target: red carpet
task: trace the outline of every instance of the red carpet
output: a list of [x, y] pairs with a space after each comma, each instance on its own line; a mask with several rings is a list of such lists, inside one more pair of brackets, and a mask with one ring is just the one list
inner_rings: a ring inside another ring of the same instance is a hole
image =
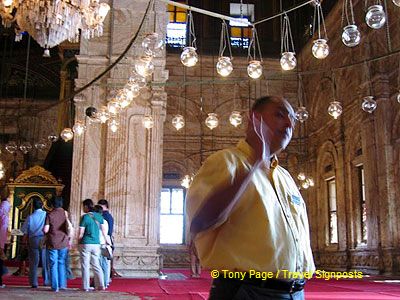
[[[190, 279], [189, 270], [175, 269], [163, 271], [168, 275], [167, 280], [153, 279], [137, 279], [115, 278], [110, 286], [109, 291], [113, 291], [126, 292], [140, 297], [144, 299], [148, 298], [156, 300], [168, 299], [183, 300], [202, 300], [207, 299], [211, 282], [211, 278], [208, 272], [203, 272], [202, 277], [197, 279]], [[400, 279], [393, 283], [383, 281], [388, 278], [375, 276], [376, 277], [365, 277], [361, 280], [331, 280], [313, 279], [308, 282], [305, 290], [306, 300], [337, 300], [341, 299], [350, 300], [389, 300], [400, 299]], [[29, 286], [28, 279], [26, 276], [17, 276], [7, 275], [3, 277], [4, 283], [9, 286]], [[68, 288], [81, 288], [81, 278], [68, 281]]]

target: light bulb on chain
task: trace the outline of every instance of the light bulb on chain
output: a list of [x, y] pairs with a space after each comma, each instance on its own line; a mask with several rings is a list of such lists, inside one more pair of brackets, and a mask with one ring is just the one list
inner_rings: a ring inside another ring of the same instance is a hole
[[119, 113], [121, 107], [120, 106], [118, 101], [114, 98], [107, 103], [107, 107], [109, 114], [110, 114], [114, 115]]
[[208, 113], [208, 117], [206, 118], [205, 123], [208, 128], [212, 130], [217, 127], [219, 123], [218, 118], [216, 113]]
[[342, 109], [341, 103], [338, 101], [332, 101], [329, 106], [328, 109], [328, 114], [334, 118], [335, 119], [336, 119], [341, 115], [343, 110]]
[[70, 128], [67, 128], [63, 129], [60, 135], [61, 138], [66, 142], [70, 141], [71, 140], [72, 140], [74, 134], [73, 133], [72, 129]]
[[233, 111], [230, 116], [229, 118], [230, 124], [234, 126], [234, 127], [238, 127], [242, 122], [242, 116], [240, 112], [238, 111]]
[[305, 107], [303, 106], [301, 106], [296, 110], [295, 115], [296, 119], [301, 122], [301, 123], [305, 121], [309, 118], [309, 114]]
[[251, 62], [250, 60], [247, 68], [247, 72], [250, 78], [257, 79], [261, 77], [263, 71], [263, 67], [262, 66], [261, 61], [256, 60], [252, 60]]
[[373, 5], [368, 8], [365, 18], [365, 20], [368, 26], [373, 29], [379, 29], [383, 27], [386, 21], [386, 16], [384, 11], [382, 5]]
[[317, 59], [322, 59], [326, 58], [329, 54], [329, 47], [326, 39], [318, 39], [314, 41], [313, 40], [312, 53]]
[[119, 123], [118, 121], [114, 119], [110, 119], [108, 122], [108, 126], [113, 133], [117, 132], [117, 131], [119, 127]]
[[297, 63], [296, 57], [294, 52], [283, 52], [280, 61], [280, 63], [283, 70], [292, 70], [296, 67]]
[[154, 125], [154, 121], [152, 116], [150, 115], [145, 115], [143, 118], [142, 122], [143, 126], [147, 129], [151, 129]]
[[49, 134], [47, 138], [49, 142], [50, 141], [52, 143], [53, 143], [57, 142], [59, 138], [58, 135], [57, 135], [53, 133], [51, 134]]
[[27, 142], [23, 142], [19, 147], [19, 148], [21, 151], [22, 152], [25, 154], [26, 154], [32, 150], [32, 146], [31, 143]]
[[150, 76], [154, 71], [154, 65], [152, 61], [152, 57], [150, 56], [148, 56], [144, 55], [146, 56], [141, 56], [135, 63], [135, 69], [138, 74], [144, 77]]
[[182, 52], [180, 58], [181, 61], [184, 66], [189, 67], [195, 66], [198, 61], [198, 54], [196, 53], [196, 49], [193, 47], [185, 47]]
[[164, 43], [163, 39], [160, 38], [159, 34], [154, 32], [146, 35], [142, 42], [142, 47], [144, 48], [144, 52], [149, 56], [153, 56], [159, 52], [164, 48]]
[[177, 114], [177, 116], [176, 114], [172, 120], [172, 124], [178, 131], [185, 126], [185, 121], [183, 116], [179, 114]]
[[359, 31], [357, 26], [355, 25], [348, 25], [343, 28], [342, 39], [343, 44], [348, 47], [353, 47], [357, 46], [360, 42], [361, 40], [361, 36], [360, 31]]
[[398, 103], [400, 103], [400, 90], [397, 94], [396, 98]]
[[373, 96], [367, 96], [363, 98], [362, 107], [362, 108], [365, 112], [372, 113], [377, 107], [377, 103], [373, 98]]
[[399, 7], [400, 7], [400, 0], [392, 0], [393, 4]]
[[219, 56], [216, 66], [217, 73], [224, 77], [229, 76], [233, 70], [233, 66], [230, 57], [221, 56], [220, 58]]
[[304, 172], [300, 172], [299, 174], [298, 172], [297, 179], [302, 181], [305, 180], [306, 176], [305, 176]]
[[86, 127], [83, 122], [78, 120], [79, 121], [76, 121], [72, 129], [75, 135], [77, 136], [81, 136], [84, 132], [86, 129]]
[[46, 149], [48, 145], [47, 141], [45, 141], [47, 140], [43, 138], [41, 139], [37, 142], [36, 142], [34, 146], [37, 150], [41, 151]]
[[11, 141], [6, 144], [5, 148], [8, 152], [12, 154], [16, 152], [18, 150], [18, 146], [15, 141]]

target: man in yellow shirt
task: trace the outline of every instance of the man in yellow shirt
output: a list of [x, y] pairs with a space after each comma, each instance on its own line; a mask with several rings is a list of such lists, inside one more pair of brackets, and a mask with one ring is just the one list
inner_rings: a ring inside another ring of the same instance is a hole
[[197, 249], [202, 266], [212, 270], [211, 274], [214, 279], [210, 292], [210, 300], [236, 299], [304, 299], [304, 289], [305, 279], [310, 278], [315, 270], [310, 244], [308, 219], [305, 204], [294, 181], [287, 171], [278, 165], [276, 154], [285, 149], [291, 139], [295, 122], [294, 111], [288, 101], [280, 97], [263, 97], [256, 100], [251, 111], [245, 140], [240, 140], [236, 147], [219, 151], [212, 155], [206, 160], [191, 184], [187, 196], [187, 213], [189, 218], [191, 235]]

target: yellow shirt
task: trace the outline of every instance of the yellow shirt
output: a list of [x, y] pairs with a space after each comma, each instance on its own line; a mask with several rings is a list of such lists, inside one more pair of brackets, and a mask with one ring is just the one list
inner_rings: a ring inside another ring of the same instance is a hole
[[[260, 168], [256, 170], [238, 203], [234, 208], [227, 220], [218, 224], [207, 230], [196, 235], [195, 243], [202, 265], [210, 269], [237, 271], [248, 271], [275, 272], [285, 270], [292, 272], [314, 272], [315, 268], [310, 243], [308, 222], [305, 203], [301, 196], [295, 183], [287, 171], [274, 162], [271, 167], [271, 174]], [[236, 147], [219, 151], [208, 158], [195, 177], [188, 191], [187, 198], [187, 212], [190, 222], [204, 202], [214, 191], [230, 184], [234, 181], [235, 175], [249, 172], [255, 159], [253, 150], [244, 140], [240, 140]], [[273, 184], [268, 177], [272, 177]]]

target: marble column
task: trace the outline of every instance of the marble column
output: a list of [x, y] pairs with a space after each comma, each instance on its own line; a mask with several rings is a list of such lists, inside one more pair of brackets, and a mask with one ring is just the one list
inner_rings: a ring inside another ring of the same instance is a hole
[[[114, 267], [119, 274], [128, 277], [157, 277], [161, 266], [160, 256], [157, 252], [159, 247], [158, 237], [159, 233], [159, 203], [162, 180], [162, 152], [163, 134], [166, 111], [166, 95], [163, 84], [168, 78], [168, 73], [165, 69], [165, 51], [154, 58], [155, 71], [150, 80], [157, 81], [157, 88], [153, 88], [151, 97], [147, 98], [140, 96], [133, 101], [130, 106], [115, 117], [120, 124], [117, 133], [111, 132], [106, 124], [90, 123], [86, 117], [87, 129], [83, 135], [74, 139], [74, 148], [70, 210], [74, 223], [78, 225], [81, 212], [82, 199], [91, 198], [96, 202], [103, 197], [109, 201], [110, 211], [114, 218], [114, 238], [115, 242]], [[78, 57], [79, 67], [79, 77], [76, 81], [77, 87], [83, 86], [104, 69], [122, 53], [131, 38], [135, 35], [148, 2], [122, 0], [113, 2], [112, 15], [107, 17], [108, 24], [101, 38], [81, 42], [81, 49]], [[141, 53], [141, 42], [149, 27], [139, 34], [132, 48], [121, 62], [104, 77], [83, 93], [82, 102], [76, 103], [76, 120], [82, 119], [86, 108], [91, 105], [98, 109], [108, 101], [112, 91], [122, 89], [134, 67], [134, 62]], [[166, 7], [157, 2], [146, 24], [155, 24], [156, 31], [163, 37], [166, 23]], [[150, 129], [143, 128], [142, 119], [147, 113], [154, 118], [154, 127]], [[73, 254], [73, 263], [75, 270], [79, 270], [78, 254], [76, 250]], [[150, 20], [155, 16], [157, 23]]]

